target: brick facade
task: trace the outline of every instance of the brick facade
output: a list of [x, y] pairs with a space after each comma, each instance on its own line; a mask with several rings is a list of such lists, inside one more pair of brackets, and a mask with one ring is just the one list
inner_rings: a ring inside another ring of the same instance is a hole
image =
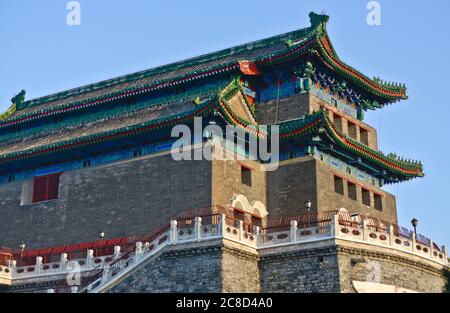
[[117, 293], [152, 292], [260, 292], [260, 283], [258, 265], [258, 258], [256, 254], [228, 245], [218, 243], [206, 246], [193, 245], [171, 248], [161, 254], [156, 256], [124, 280], [111, 288], [109, 292]]
[[[368, 246], [364, 244], [342, 241], [328, 240], [297, 245], [266, 248], [256, 251], [228, 241], [214, 242], [207, 245], [198, 244], [195, 247], [191, 244], [170, 248], [166, 251], [153, 257], [137, 270], [126, 278], [114, 284], [107, 292], [249, 292], [340, 293], [350, 293], [359, 292], [353, 287], [353, 282], [375, 282], [375, 284], [391, 285], [398, 289], [404, 288], [410, 291], [429, 292], [443, 292], [448, 282], [445, 276], [443, 267], [431, 261], [387, 248]], [[374, 263], [380, 274], [373, 278]], [[352, 262], [356, 259], [365, 261], [360, 263]]]
[[0, 245], [16, 248], [23, 239], [29, 248], [38, 248], [96, 240], [101, 229], [105, 232], [107, 238], [112, 238], [145, 233], [155, 228], [172, 216], [187, 208], [204, 207], [211, 207], [211, 163], [207, 161], [189, 161], [175, 162], [169, 154], [148, 156], [102, 166], [83, 169], [62, 173], [58, 199], [32, 204], [21, 205], [22, 188], [30, 182], [20, 181], [3, 185], [0, 189], [0, 212], [3, 224]]
[[[299, 158], [281, 162], [277, 171], [271, 172], [267, 172], [267, 204], [271, 216], [278, 215], [298, 215], [306, 213], [303, 203], [308, 199], [312, 202], [312, 206], [311, 211], [325, 212], [341, 208], [345, 208], [352, 213], [359, 213], [372, 216], [393, 223], [397, 223], [396, 205], [395, 197], [381, 189], [360, 180], [340, 170], [334, 169], [311, 156], [309, 157]], [[334, 177], [336, 174], [344, 179], [344, 183], [343, 194], [337, 193], [334, 186]], [[355, 182], [356, 186], [356, 201], [349, 197], [346, 181]], [[362, 188], [370, 192], [370, 205], [365, 205], [362, 201]], [[375, 209], [374, 193], [381, 195], [382, 203], [382, 210]]]

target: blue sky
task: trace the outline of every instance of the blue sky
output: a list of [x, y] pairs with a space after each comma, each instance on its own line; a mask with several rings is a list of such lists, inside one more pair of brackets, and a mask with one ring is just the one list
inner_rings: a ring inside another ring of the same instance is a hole
[[409, 227], [412, 216], [420, 219], [418, 231], [430, 237], [439, 244], [450, 244], [449, 180], [450, 176], [449, 148], [450, 112], [448, 92], [450, 65], [448, 58], [450, 54], [450, 0], [419, 1], [397, 0], [381, 0], [381, 26], [369, 26], [366, 22], [368, 1], [302, 0], [284, 1], [246, 0], [210, 1], [197, 0], [185, 1], [139, 0], [121, 1], [81, 0], [81, 26], [67, 26], [66, 21], [66, 0], [44, 0], [34, 1], [0, 0], [0, 111], [6, 110], [13, 94], [25, 89], [29, 99], [190, 57], [304, 27], [309, 25], [308, 12], [325, 12], [331, 16], [328, 31], [340, 58], [371, 77], [378, 76], [386, 80], [407, 83], [410, 99], [366, 114], [366, 122], [377, 128], [381, 151], [394, 152], [407, 158], [423, 160], [427, 177], [384, 188], [397, 197], [400, 223]]

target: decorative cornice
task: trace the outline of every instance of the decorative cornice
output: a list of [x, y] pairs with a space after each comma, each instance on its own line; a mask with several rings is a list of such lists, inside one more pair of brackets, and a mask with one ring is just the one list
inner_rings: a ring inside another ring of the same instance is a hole
[[16, 152], [5, 154], [0, 156], [0, 164], [4, 164], [37, 157], [41, 157], [58, 152], [62, 152], [82, 148], [89, 146], [127, 138], [144, 134], [157, 129], [167, 128], [180, 123], [184, 123], [190, 120], [195, 116], [202, 116], [212, 111], [217, 103], [217, 97], [198, 106], [192, 110], [176, 116], [171, 116], [129, 126], [104, 132], [94, 134], [73, 139], [66, 140], [35, 148], [32, 148]]
[[311, 115], [307, 115], [300, 119], [283, 123], [280, 124], [280, 140], [287, 140], [300, 137], [304, 137], [311, 134], [325, 134], [327, 138], [346, 150], [351, 152], [360, 157], [370, 161], [387, 170], [399, 175], [405, 179], [424, 176], [421, 162], [410, 162], [398, 159], [392, 155], [386, 155], [367, 146], [358, 142], [339, 131], [330, 120], [326, 113], [321, 110]]
[[[310, 53], [317, 53], [322, 61], [330, 68], [375, 96], [383, 98], [388, 102], [406, 98], [406, 88], [402, 86], [396, 86], [382, 83], [378, 80], [370, 79], [339, 60], [329, 40], [326, 30], [326, 24], [328, 16], [311, 13], [311, 27], [236, 47], [188, 60], [94, 84], [22, 103], [13, 117], [0, 123], [0, 128], [16, 125], [85, 108], [128, 97], [162, 90], [169, 87], [185, 84], [204, 78], [216, 76], [225, 73], [240, 73], [241, 62], [245, 60], [234, 59], [211, 66], [200, 67], [202, 63], [232, 55], [250, 49], [256, 49], [276, 44], [282, 42], [286, 42], [286, 48], [274, 53], [269, 52], [257, 57], [245, 61], [261, 68], [274, 65], [292, 60], [302, 55]], [[194, 65], [200, 66], [188, 71], [180, 71], [180, 74], [168, 79], [163, 79], [147, 84], [141, 84], [98, 96], [45, 108], [20, 115], [20, 110], [27, 107], [32, 107], [67, 98], [71, 96], [118, 85], [144, 78], [163, 74], [174, 70], [185, 69]]]
[[[343, 254], [346, 255], [355, 255], [362, 256], [379, 259], [384, 261], [397, 263], [402, 266], [412, 266], [417, 269], [426, 271], [432, 273], [437, 276], [442, 276], [442, 269], [436, 268], [436, 265], [428, 265], [433, 263], [425, 261], [421, 262], [417, 260], [410, 257], [403, 257], [396, 254], [385, 252], [371, 250], [367, 249], [350, 247], [342, 244], [337, 244], [336, 249], [338, 256]], [[421, 257], [416, 259], [422, 259]]]

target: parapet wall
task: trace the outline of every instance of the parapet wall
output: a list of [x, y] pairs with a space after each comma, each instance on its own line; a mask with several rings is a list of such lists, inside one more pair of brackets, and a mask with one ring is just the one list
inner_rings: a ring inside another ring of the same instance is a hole
[[189, 292], [193, 293], [208, 292], [259, 292], [260, 290], [257, 254], [239, 248], [219, 240], [211, 242], [207, 245], [201, 244], [189, 244], [171, 247], [130, 275], [124, 280], [107, 291], [114, 293], [121, 293], [150, 292], [154, 293], [165, 292]]
[[448, 284], [445, 272], [447, 268], [434, 262], [409, 254], [402, 252], [399, 253], [395, 251], [383, 248], [379, 248], [362, 244], [350, 242], [345, 242], [338, 245], [337, 250], [339, 265], [339, 280], [341, 292], [362, 292], [354, 289], [358, 287], [355, 282], [373, 283], [385, 285], [395, 286], [398, 292], [403, 292], [410, 291], [439, 293], [444, 292]]
[[[334, 213], [330, 218], [298, 225], [299, 219], [290, 221], [290, 225], [279, 225], [262, 229], [256, 226], [249, 228], [244, 226], [243, 221], [230, 218], [223, 214], [215, 214], [202, 217], [174, 220], [163, 228], [137, 240], [134, 249], [125, 249], [122, 253], [119, 246], [114, 247], [114, 254], [101, 257], [94, 256], [93, 251], [89, 249], [85, 259], [73, 260], [81, 264], [82, 280], [81, 285], [58, 289], [60, 280], [68, 273], [67, 256], [62, 256], [60, 262], [44, 264], [42, 256], [37, 257], [35, 266], [19, 267], [14, 259], [0, 267], [0, 277], [9, 282], [10, 290], [25, 291], [36, 289], [50, 288], [54, 292], [151, 292], [444, 292], [448, 287], [449, 261], [446, 248], [438, 246], [431, 241], [425, 243], [422, 238], [416, 239], [413, 232], [410, 238], [390, 224], [387, 229], [373, 225], [371, 219], [348, 220], [339, 213]], [[53, 276], [55, 281], [53, 285], [47, 283]]]

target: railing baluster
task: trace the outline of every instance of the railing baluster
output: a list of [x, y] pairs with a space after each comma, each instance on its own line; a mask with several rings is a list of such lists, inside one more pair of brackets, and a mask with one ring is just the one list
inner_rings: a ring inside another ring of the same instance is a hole
[[176, 241], [177, 241], [177, 221], [175, 220], [171, 220], [170, 222], [170, 226], [169, 241], [172, 243]]
[[298, 226], [297, 228], [298, 222], [296, 220], [292, 220], [290, 223], [291, 227], [290, 228], [290, 241], [292, 242], [296, 242], [297, 240]]

